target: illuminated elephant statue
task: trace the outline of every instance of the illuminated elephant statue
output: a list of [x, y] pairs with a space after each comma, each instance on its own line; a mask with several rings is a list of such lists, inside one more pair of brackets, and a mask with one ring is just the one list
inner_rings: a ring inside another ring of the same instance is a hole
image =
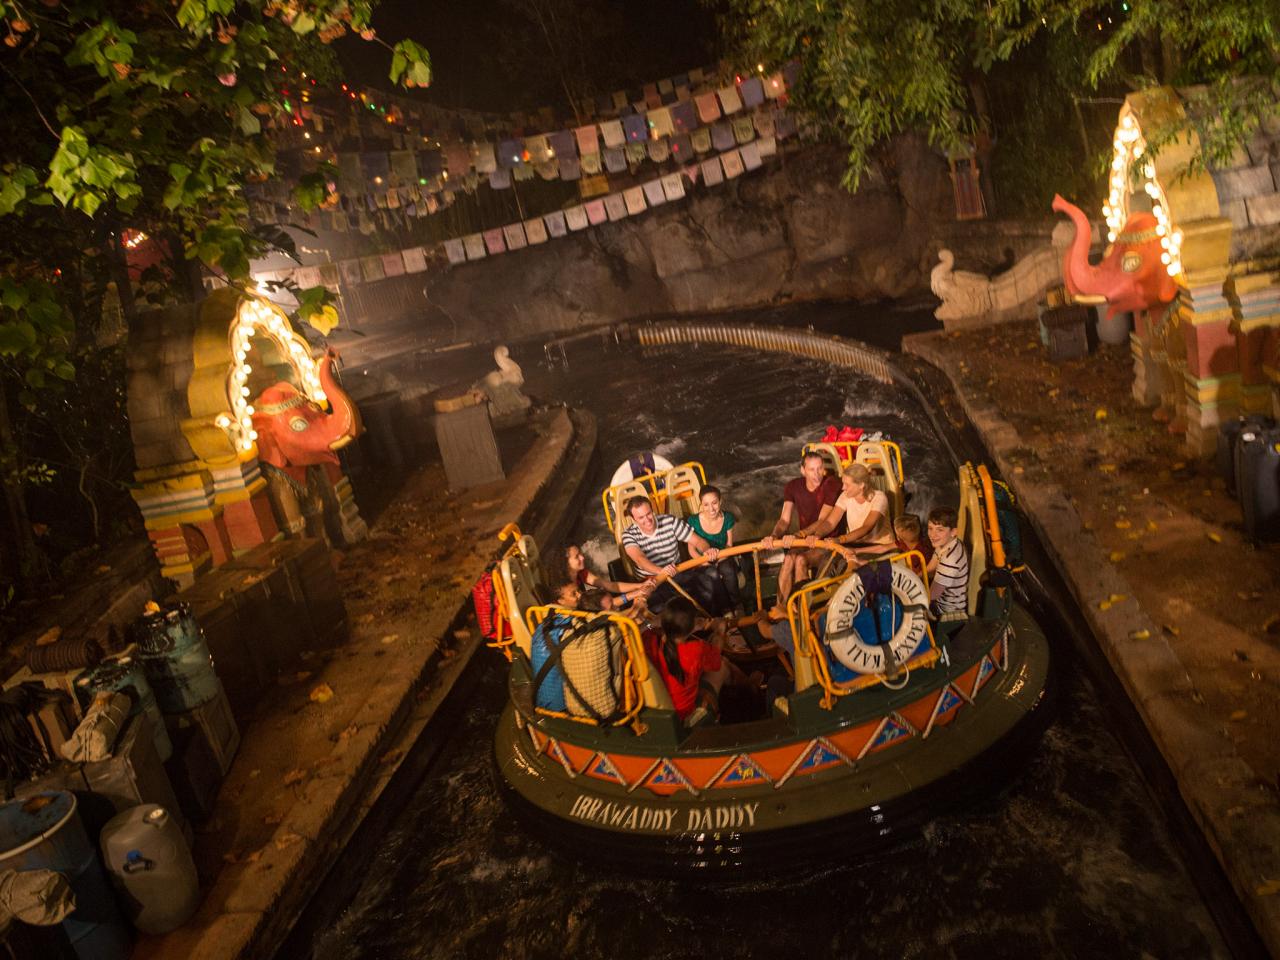
[[259, 460], [286, 472], [300, 483], [304, 481], [307, 466], [339, 462], [335, 453], [361, 433], [361, 421], [355, 404], [335, 380], [332, 365], [338, 354], [330, 347], [319, 367], [318, 373], [321, 385], [334, 411], [327, 414], [289, 382], [281, 381], [263, 390], [254, 403], [253, 425], [258, 435]]
[[253, 423], [257, 438], [259, 460], [270, 483], [271, 498], [281, 529], [293, 534], [327, 535], [329, 540], [349, 544], [363, 538], [363, 521], [352, 528], [351, 518], [344, 515], [336, 486], [342, 478], [336, 451], [350, 443], [363, 430], [358, 409], [334, 377], [333, 362], [338, 354], [330, 347], [318, 368], [319, 381], [333, 412], [326, 413], [292, 384], [282, 380], [263, 390], [254, 401]]
[[1075, 234], [1063, 261], [1063, 275], [1068, 292], [1074, 296], [1104, 298], [1108, 305], [1107, 317], [1119, 312], [1145, 310], [1172, 302], [1178, 286], [1161, 259], [1163, 251], [1156, 229], [1157, 221], [1151, 213], [1132, 213], [1097, 267], [1088, 262], [1091, 232], [1089, 221], [1082, 210], [1055, 194], [1052, 206], [1055, 211], [1066, 213], [1075, 224]]

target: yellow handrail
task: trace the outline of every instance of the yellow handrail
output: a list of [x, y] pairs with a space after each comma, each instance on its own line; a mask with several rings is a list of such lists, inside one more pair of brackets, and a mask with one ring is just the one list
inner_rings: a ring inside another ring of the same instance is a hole
[[1006, 560], [994, 495], [994, 484], [986, 464], [981, 464], [976, 468], [980, 480], [984, 513], [984, 524], [990, 545], [992, 565], [1001, 569], [1006, 566]]
[[489, 574], [492, 580], [498, 615], [498, 636], [493, 640], [486, 643], [487, 647], [499, 650], [509, 662], [514, 658], [511, 649], [515, 642], [514, 634], [503, 638], [503, 625], [509, 623], [511, 613], [506, 594], [501, 581], [500, 562], [519, 552], [519, 541], [522, 535], [519, 527], [515, 522], [507, 523], [497, 534], [499, 542], [512, 541], [503, 553], [498, 563]]
[[[637, 624], [629, 618], [618, 614], [580, 611], [555, 605], [541, 605], [528, 608], [525, 613], [526, 625], [532, 635], [540, 623], [553, 613], [576, 619], [608, 622], [620, 630], [627, 653], [623, 674], [623, 713], [618, 719], [608, 722], [610, 726], [631, 725], [637, 734], [644, 733], [643, 725], [636, 720], [643, 706], [642, 685], [648, 680], [649, 666]], [[540, 714], [594, 726], [602, 725], [593, 718], [535, 707], [536, 711]]]

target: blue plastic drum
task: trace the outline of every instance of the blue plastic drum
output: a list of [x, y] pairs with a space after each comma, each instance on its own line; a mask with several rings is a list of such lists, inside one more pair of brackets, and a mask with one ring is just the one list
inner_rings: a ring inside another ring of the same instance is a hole
[[77, 956], [83, 960], [123, 960], [129, 955], [131, 944], [129, 929], [118, 911], [111, 889], [97, 857], [95, 844], [91, 843], [77, 813], [75, 796], [69, 792], [43, 792], [27, 798], [0, 804], [0, 870], [24, 871], [46, 869], [60, 873], [67, 879], [75, 894], [77, 909], [61, 924]]
[[221, 694], [221, 686], [202, 632], [186, 603], [177, 603], [144, 615], [134, 624], [133, 636], [137, 645], [137, 659], [141, 662], [163, 712], [173, 714], [193, 710]]

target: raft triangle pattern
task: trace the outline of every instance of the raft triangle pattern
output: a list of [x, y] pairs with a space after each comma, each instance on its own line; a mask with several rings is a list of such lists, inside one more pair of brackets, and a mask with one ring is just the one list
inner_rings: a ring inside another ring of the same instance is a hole
[[725, 772], [716, 779], [715, 783], [716, 787], [749, 785], [773, 782], [766, 772], [747, 754], [739, 754], [726, 765]]
[[909, 722], [896, 713], [891, 713], [883, 719], [877, 732], [864, 749], [864, 754], [876, 751], [892, 745], [902, 739], [912, 737], [916, 732]]
[[985, 684], [996, 671], [996, 667], [989, 656], [984, 655], [979, 665], [979, 669], [975, 679], [971, 699], [976, 699], [979, 692]]
[[571, 778], [576, 778], [577, 772], [572, 765], [558, 741], [553, 738], [548, 738], [547, 754], [560, 762]]
[[677, 767], [666, 758], [661, 758], [655, 763], [653, 771], [644, 778], [641, 784], [652, 792], [661, 795], [670, 795], [682, 789], [687, 789], [696, 796], [699, 792], [694, 786]]
[[616, 783], [624, 787], [629, 786], [607, 754], [597, 753], [595, 758], [586, 769], [587, 775], [603, 780]]
[[942, 690], [938, 698], [932, 715], [927, 726], [921, 735], [924, 740], [930, 735], [939, 717], [944, 716], [957, 707], [968, 702], [953, 685], [949, 683]]
[[803, 775], [812, 774], [839, 764], [852, 765], [848, 757], [829, 741], [821, 736], [811, 741], [806, 749], [792, 766], [774, 785], [780, 787], [795, 774]]

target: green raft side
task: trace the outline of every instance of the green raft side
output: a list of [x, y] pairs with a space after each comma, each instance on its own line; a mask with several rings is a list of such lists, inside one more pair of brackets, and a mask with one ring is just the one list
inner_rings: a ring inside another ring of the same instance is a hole
[[[581, 826], [636, 836], [667, 837], [693, 832], [726, 830], [746, 834], [804, 826], [888, 804], [952, 774], [997, 745], [1039, 703], [1048, 681], [1050, 654], [1047, 638], [1024, 609], [1013, 607], [1006, 668], [993, 674], [972, 704], [965, 705], [948, 725], [935, 728], [926, 739], [916, 734], [859, 759], [853, 757], [804, 776], [792, 776], [780, 784], [769, 782], [656, 795], [636, 781], [628, 787], [579, 773], [573, 776], [553, 754], [533, 747], [528, 729], [518, 723], [515, 704], [508, 702], [495, 734], [495, 757], [501, 775], [520, 796], [544, 812]], [[820, 709], [816, 690], [792, 698], [794, 717], [697, 731], [674, 749], [664, 734], [637, 736], [629, 729], [603, 729], [542, 716], [531, 725], [539, 736], [583, 750], [651, 757], [654, 761], [721, 758], [730, 764], [736, 757], [833, 736], [879, 717], [968, 673], [997, 640], [1002, 624], [973, 620], [947, 644], [951, 665], [922, 670], [903, 691], [866, 690], [845, 698], [830, 711]], [[766, 729], [774, 734], [765, 740], [757, 736]]]

